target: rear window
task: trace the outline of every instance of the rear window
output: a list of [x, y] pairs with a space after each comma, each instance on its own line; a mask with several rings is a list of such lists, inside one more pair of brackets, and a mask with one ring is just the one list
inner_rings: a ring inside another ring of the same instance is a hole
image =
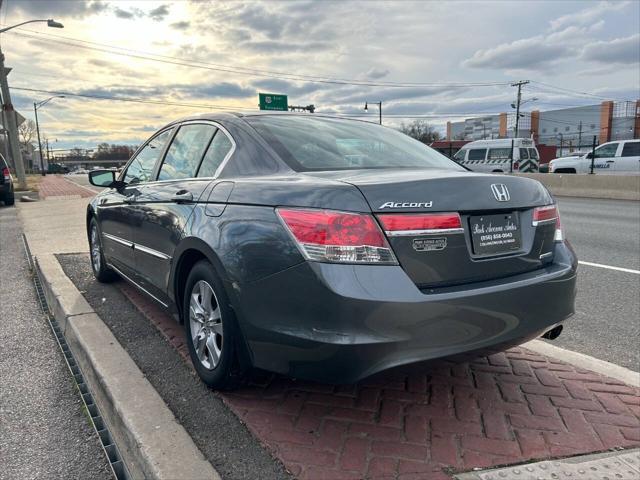
[[487, 149], [470, 149], [469, 151], [468, 160], [484, 160], [486, 155]]
[[529, 148], [529, 154], [531, 159], [539, 160], [537, 159], [539, 159], [537, 150], [534, 148]]
[[529, 155], [528, 150], [527, 148], [520, 148], [519, 151], [520, 159], [529, 159]]
[[382, 168], [421, 168], [465, 170], [450, 159], [422, 143], [395, 130], [370, 123], [331, 118], [290, 115], [262, 115], [245, 118], [290, 167], [297, 171], [309, 171]]
[[622, 157], [639, 156], [640, 156], [640, 142], [628, 142], [624, 144], [622, 152]]
[[8, 166], [3, 156], [1, 154], [0, 157], [0, 169], [7, 168], [8, 168]]

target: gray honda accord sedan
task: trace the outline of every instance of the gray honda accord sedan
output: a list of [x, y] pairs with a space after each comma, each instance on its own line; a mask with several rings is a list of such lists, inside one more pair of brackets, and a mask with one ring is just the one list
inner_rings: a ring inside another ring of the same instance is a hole
[[577, 258], [562, 233], [558, 209], [547, 189], [537, 181], [521, 177], [472, 173], [425, 145], [394, 130], [373, 124], [317, 114], [266, 113], [208, 114], [175, 121], [161, 129], [139, 148], [119, 175], [107, 170], [90, 172], [90, 183], [107, 188], [88, 205], [86, 219], [93, 272], [102, 283], [120, 276], [136, 286], [183, 322], [193, 366], [206, 384], [217, 389], [230, 388], [252, 367], [300, 378], [336, 383], [354, 382], [387, 368], [432, 359], [504, 349], [539, 336], [555, 337], [574, 310]]

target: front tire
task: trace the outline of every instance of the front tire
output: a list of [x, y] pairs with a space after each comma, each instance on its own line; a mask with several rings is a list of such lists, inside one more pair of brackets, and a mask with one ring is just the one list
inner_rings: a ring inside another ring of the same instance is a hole
[[102, 283], [108, 283], [113, 281], [117, 278], [117, 274], [107, 266], [104, 256], [101, 241], [101, 237], [98, 225], [96, 219], [92, 217], [89, 228], [89, 235], [90, 253], [92, 270], [96, 279]]
[[234, 388], [240, 379], [237, 369], [236, 353], [237, 329], [234, 316], [222, 283], [215, 273], [212, 265], [204, 260], [197, 263], [190, 272], [184, 289], [183, 314], [185, 333], [191, 359], [195, 369], [199, 376], [206, 385], [217, 390], [228, 390]]

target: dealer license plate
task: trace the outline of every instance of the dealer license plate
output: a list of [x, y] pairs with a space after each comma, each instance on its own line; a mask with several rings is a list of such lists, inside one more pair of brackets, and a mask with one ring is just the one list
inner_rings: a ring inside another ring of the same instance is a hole
[[481, 256], [504, 254], [519, 250], [521, 247], [521, 232], [517, 213], [510, 213], [506, 214], [501, 214], [477, 216], [470, 216], [470, 224], [474, 254]]

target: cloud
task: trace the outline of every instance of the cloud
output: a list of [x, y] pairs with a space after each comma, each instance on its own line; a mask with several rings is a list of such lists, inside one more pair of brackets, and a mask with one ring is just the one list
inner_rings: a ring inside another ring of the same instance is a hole
[[608, 64], [618, 63], [621, 64], [635, 64], [636, 69], [640, 60], [640, 33], [622, 38], [618, 38], [608, 41], [598, 41], [586, 45], [582, 53], [582, 58], [585, 60]]
[[463, 67], [493, 69], [522, 69], [526, 70], [537, 69], [543, 66], [574, 55], [574, 48], [565, 43], [549, 42], [547, 37], [541, 35], [518, 40], [491, 48], [477, 51], [469, 58], [462, 62]]
[[179, 30], [183, 31], [189, 29], [189, 28], [191, 24], [189, 21], [179, 21], [170, 24], [170, 27]]
[[387, 69], [383, 69], [374, 67], [369, 70], [365, 75], [367, 78], [372, 79], [380, 79], [386, 77], [391, 72]]
[[153, 9], [148, 13], [149, 17], [156, 21], [162, 21], [169, 13], [169, 7], [167, 4], [163, 4]]
[[323, 41], [299, 42], [272, 40], [265, 40], [261, 41], [251, 41], [243, 42], [239, 45], [245, 49], [259, 53], [293, 53], [300, 52], [309, 53], [320, 52], [328, 50], [333, 46], [330, 42]]
[[595, 4], [583, 10], [565, 15], [559, 17], [549, 22], [552, 30], [559, 30], [569, 25], [590, 25], [597, 19], [601, 19], [604, 14], [620, 10], [626, 8], [631, 2], [626, 1], [610, 2], [603, 1]]
[[103, 12], [108, 8], [108, 3], [99, 0], [89, 1], [80, 0], [76, 1], [60, 0], [31, 0], [27, 1], [19, 1], [5, 2], [10, 15], [14, 15], [16, 11], [29, 15], [33, 15], [38, 18], [49, 17], [71, 17], [82, 18]]
[[114, 12], [115, 16], [122, 19], [131, 19], [137, 16], [133, 11], [124, 10], [118, 7], [117, 6], [114, 10]]
[[256, 95], [256, 90], [253, 88], [244, 87], [236, 83], [224, 82], [219, 83], [209, 83], [198, 85], [187, 85], [174, 87], [175, 89], [180, 90], [184, 93], [197, 98], [246, 98]]

